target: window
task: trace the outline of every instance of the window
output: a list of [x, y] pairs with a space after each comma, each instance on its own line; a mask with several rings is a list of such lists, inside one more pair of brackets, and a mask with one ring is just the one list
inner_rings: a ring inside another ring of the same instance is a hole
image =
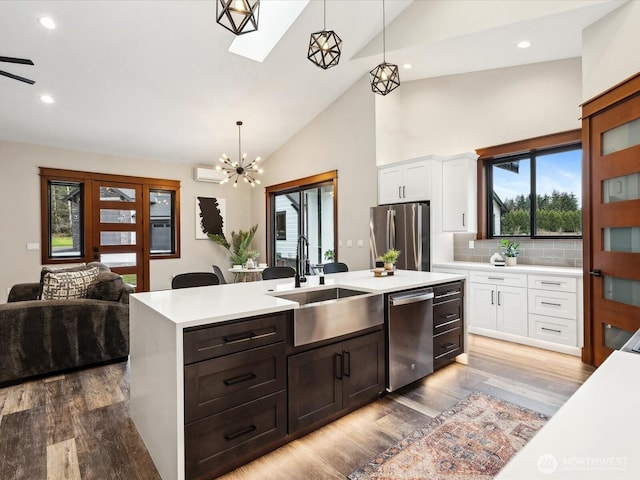
[[[578, 135], [572, 132], [523, 141], [535, 146], [524, 150], [522, 142], [482, 150], [478, 151], [485, 176], [481, 180], [480, 190], [485, 192], [483, 209], [486, 213], [479, 218], [486, 218], [482, 239], [503, 236], [515, 236], [537, 238], [581, 238], [582, 232], [581, 188], [582, 183], [581, 166], [582, 151]], [[487, 155], [493, 151], [495, 155]]]
[[150, 189], [149, 194], [149, 213], [150, 243], [150, 253], [152, 256], [161, 255], [170, 255], [176, 253], [175, 216], [175, 192], [171, 191], [155, 189]]
[[83, 183], [73, 182], [51, 181], [49, 185], [48, 192], [48, 209], [47, 213], [48, 233], [48, 255], [52, 258], [75, 258], [84, 256], [83, 215]]
[[296, 250], [299, 236], [304, 234], [309, 244], [309, 261], [312, 268], [323, 263], [327, 251], [335, 251], [337, 234], [336, 222], [337, 202], [337, 171], [327, 173], [305, 178], [266, 188], [268, 217], [267, 222], [268, 234], [268, 260], [271, 265], [285, 265], [296, 268]]

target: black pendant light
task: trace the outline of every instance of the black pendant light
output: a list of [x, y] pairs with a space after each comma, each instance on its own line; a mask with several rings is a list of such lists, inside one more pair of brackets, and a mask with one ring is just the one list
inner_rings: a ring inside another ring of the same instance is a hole
[[326, 31], [326, 0], [324, 0], [324, 17], [323, 30], [318, 32], [312, 33], [310, 37], [308, 53], [308, 59], [317, 66], [325, 70], [337, 65], [339, 62], [341, 51], [340, 46], [342, 42], [341, 38], [333, 31]]
[[263, 173], [263, 169], [258, 167], [259, 157], [247, 164], [245, 164], [247, 154], [241, 154], [241, 131], [242, 121], [237, 121], [236, 124], [238, 127], [238, 161], [233, 161], [224, 153], [219, 160], [223, 165], [216, 165], [216, 170], [224, 171], [228, 177], [220, 183], [226, 183], [231, 180], [234, 180], [233, 186], [237, 188], [238, 180], [242, 178], [245, 183], [249, 183], [253, 187], [261, 182], [255, 178], [255, 173]]
[[216, 15], [217, 23], [237, 35], [253, 32], [258, 30], [258, 23], [260, 0], [216, 0]]
[[399, 70], [397, 65], [386, 62], [385, 14], [384, 1], [382, 1], [383, 7], [383, 62], [369, 72], [371, 87], [373, 92], [385, 96], [400, 85]]

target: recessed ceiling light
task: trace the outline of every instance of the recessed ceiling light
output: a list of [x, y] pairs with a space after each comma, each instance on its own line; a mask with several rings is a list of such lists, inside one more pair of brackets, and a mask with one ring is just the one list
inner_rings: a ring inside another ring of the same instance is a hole
[[412, 68], [412, 64], [410, 63], [405, 63], [404, 65], [403, 63], [403, 68], [407, 69], [411, 69]]
[[54, 101], [53, 97], [47, 94], [44, 94], [40, 96], [40, 99], [43, 103], [50, 104], [54, 103]]
[[525, 40], [518, 42], [517, 47], [518, 47], [523, 49], [528, 48], [532, 45], [531, 44], [529, 41]]
[[51, 17], [42, 17], [40, 18], [39, 19], [39, 23], [44, 27], [51, 30], [56, 28], [56, 25], [54, 21]]

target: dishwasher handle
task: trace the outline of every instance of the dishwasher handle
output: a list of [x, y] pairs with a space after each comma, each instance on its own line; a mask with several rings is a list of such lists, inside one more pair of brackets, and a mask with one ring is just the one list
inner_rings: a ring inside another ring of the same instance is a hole
[[394, 295], [389, 298], [389, 302], [391, 306], [395, 306], [408, 304], [426, 301], [434, 298], [434, 294], [432, 290], [427, 291], [423, 290], [421, 291], [408, 293], [406, 294]]

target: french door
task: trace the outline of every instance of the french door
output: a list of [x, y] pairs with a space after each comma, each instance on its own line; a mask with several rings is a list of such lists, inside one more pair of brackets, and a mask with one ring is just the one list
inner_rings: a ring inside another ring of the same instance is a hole
[[585, 347], [583, 351], [583, 361], [597, 366], [601, 364], [613, 350], [620, 348], [633, 333], [640, 328], [640, 76], [637, 76], [583, 106], [583, 147], [585, 154], [585, 186], [586, 202], [585, 217], [589, 228], [584, 230], [585, 268]]
[[100, 261], [109, 267], [112, 271], [121, 275], [126, 282], [132, 285], [146, 285], [144, 274], [144, 248], [145, 240], [143, 226], [143, 189], [141, 184], [124, 183], [99, 180], [92, 180], [91, 204], [93, 211], [91, 216], [92, 222], [92, 230], [91, 255], [94, 261]]

